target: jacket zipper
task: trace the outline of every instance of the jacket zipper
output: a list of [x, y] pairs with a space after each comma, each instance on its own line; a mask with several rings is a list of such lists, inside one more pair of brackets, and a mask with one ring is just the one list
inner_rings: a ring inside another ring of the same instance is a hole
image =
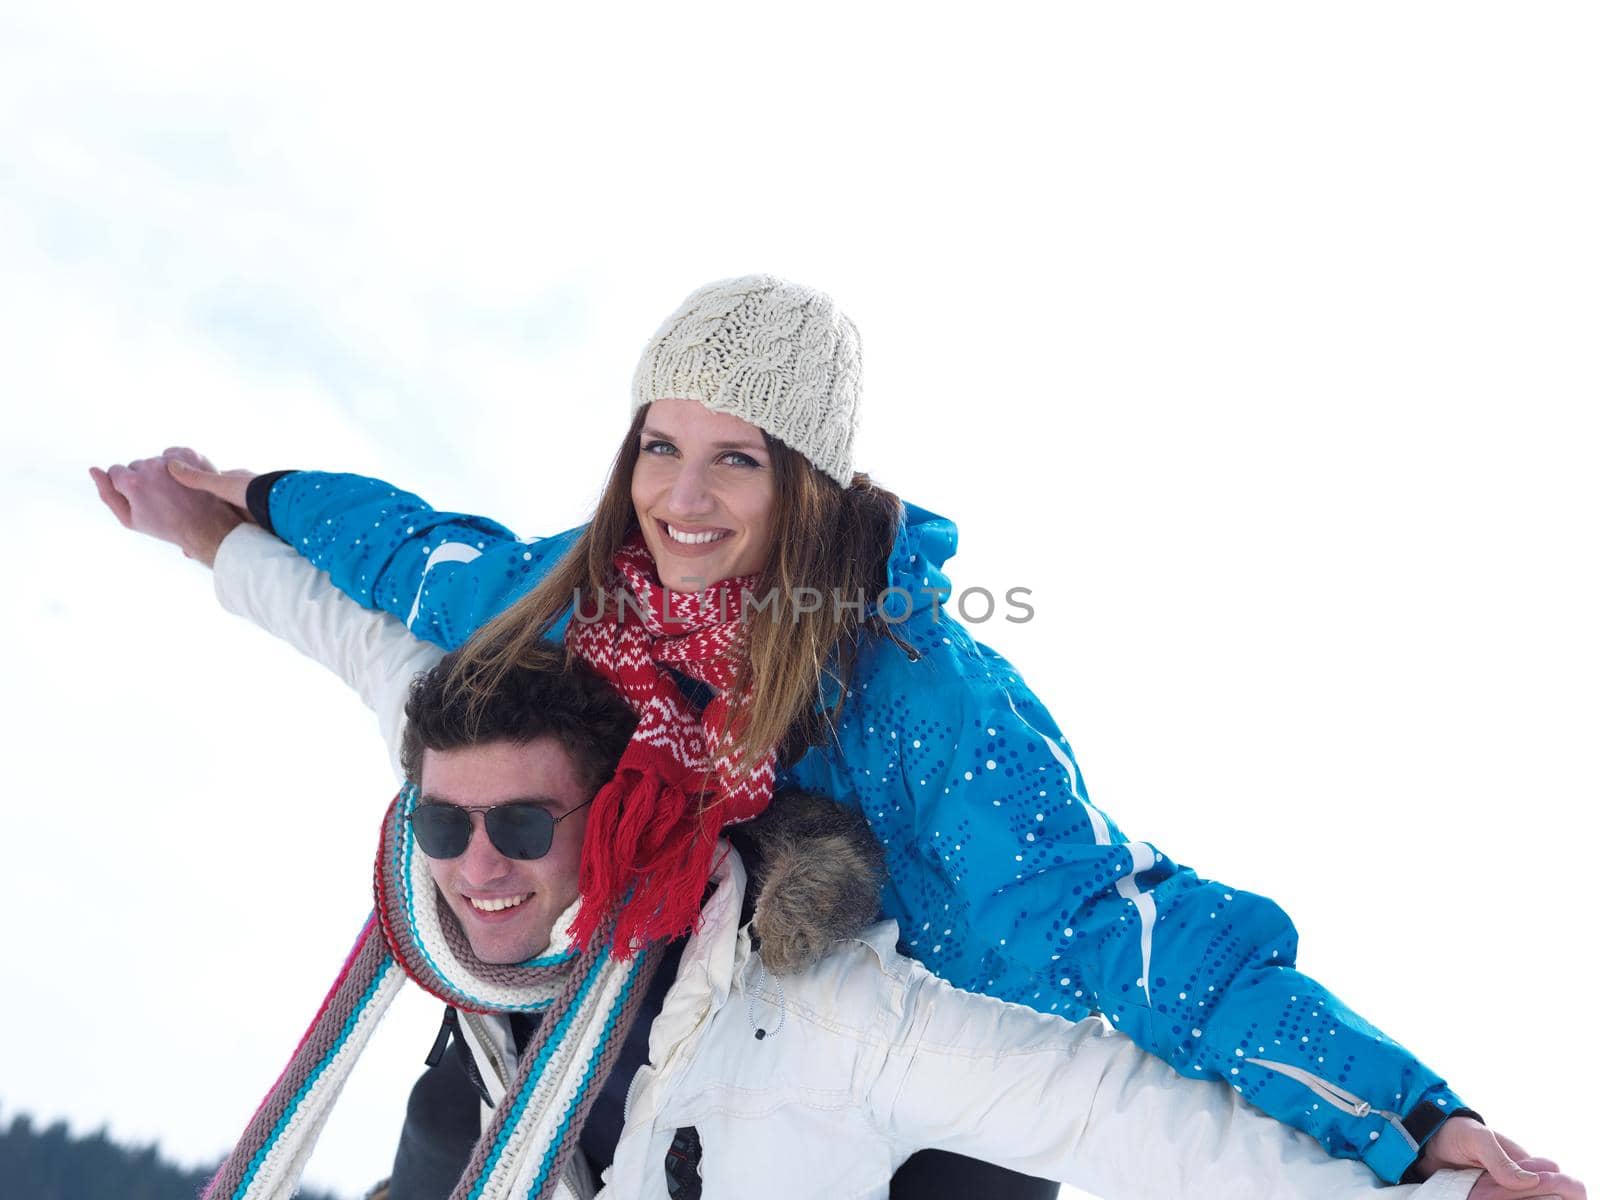
[[[623, 1123], [626, 1125], [644, 1074], [646, 1070], [654, 1070], [664, 1089], [667, 1078], [675, 1078], [676, 1074], [687, 1069], [683, 1044], [698, 1033], [703, 1034], [702, 1027], [710, 1013], [709, 1003], [691, 1029], [675, 1042], [665, 1055], [659, 1067], [654, 1067], [647, 1054], [646, 1060], [635, 1072], [625, 1094], [623, 1108]], [[671, 986], [676, 987], [678, 982], [674, 980]]]
[[644, 1071], [648, 1064], [646, 1063], [636, 1070], [625, 1094], [623, 1109], [623, 1124], [626, 1125], [637, 1090]]
[[1411, 1149], [1418, 1150], [1418, 1144], [1405, 1127], [1399, 1114], [1374, 1107], [1366, 1101], [1304, 1069], [1291, 1065], [1258, 1058], [1247, 1058], [1245, 1062], [1283, 1074], [1299, 1082], [1328, 1103], [1346, 1113], [1358, 1117], [1375, 1114], [1385, 1119], [1398, 1130]]
[[475, 1042], [482, 1047], [484, 1055], [499, 1081], [503, 1093], [509, 1088], [509, 1082], [506, 1069], [500, 1058], [496, 1047], [479, 1014], [468, 1012], [460, 1012], [461, 1019], [469, 1026]]

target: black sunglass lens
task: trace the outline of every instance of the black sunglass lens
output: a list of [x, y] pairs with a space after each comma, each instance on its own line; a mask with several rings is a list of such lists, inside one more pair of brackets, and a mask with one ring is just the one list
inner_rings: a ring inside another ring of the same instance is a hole
[[409, 816], [419, 847], [431, 858], [454, 858], [463, 853], [469, 843], [471, 832], [471, 818], [469, 813], [452, 805], [430, 803], [419, 805]]
[[533, 859], [541, 857], [547, 853], [552, 842], [555, 822], [547, 810], [539, 806], [528, 804], [508, 804], [491, 809], [485, 815], [486, 830], [493, 845], [506, 857], [520, 859]]

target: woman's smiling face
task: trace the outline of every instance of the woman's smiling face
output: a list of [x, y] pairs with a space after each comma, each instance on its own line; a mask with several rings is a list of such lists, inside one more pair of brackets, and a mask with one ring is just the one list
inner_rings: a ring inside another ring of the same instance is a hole
[[640, 452], [631, 478], [631, 496], [638, 522], [662, 583], [675, 592], [693, 593], [728, 578], [757, 573], [769, 562], [774, 542], [776, 491], [771, 453], [761, 430], [738, 417], [710, 411], [694, 399], [670, 398], [651, 403], [640, 434]]

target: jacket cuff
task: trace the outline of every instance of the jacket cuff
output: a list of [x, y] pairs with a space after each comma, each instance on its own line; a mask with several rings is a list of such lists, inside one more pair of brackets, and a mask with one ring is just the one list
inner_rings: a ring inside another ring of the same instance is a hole
[[1457, 1115], [1477, 1116], [1443, 1083], [1429, 1089], [1397, 1120], [1391, 1117], [1385, 1121], [1361, 1157], [1370, 1169], [1388, 1183], [1400, 1182], [1413, 1167], [1422, 1147], [1449, 1117]]
[[246, 498], [246, 507], [252, 519], [263, 529], [276, 536], [277, 532], [272, 521], [270, 509], [270, 492], [279, 479], [296, 472], [292, 470], [280, 470], [255, 476], [247, 485]]
[[[1437, 1103], [1419, 1103], [1403, 1120], [1404, 1129], [1416, 1140], [1419, 1150], [1448, 1119], [1458, 1116], [1466, 1116], [1483, 1123], [1481, 1114], [1468, 1108], [1460, 1107], [1450, 1110], [1439, 1107]], [[1418, 1170], [1418, 1162], [1414, 1160], [1399, 1180], [1403, 1184], [1422, 1183], [1422, 1177]]]

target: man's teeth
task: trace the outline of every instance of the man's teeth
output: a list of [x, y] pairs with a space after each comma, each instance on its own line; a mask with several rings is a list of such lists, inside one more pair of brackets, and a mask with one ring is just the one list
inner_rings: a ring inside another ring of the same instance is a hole
[[519, 905], [528, 899], [533, 893], [518, 896], [484, 900], [467, 897], [470, 904], [479, 911], [492, 912], [499, 911]]
[[695, 534], [682, 532], [676, 529], [669, 524], [667, 530], [674, 541], [684, 544], [703, 544], [723, 539], [730, 534], [726, 531], [718, 531]]

